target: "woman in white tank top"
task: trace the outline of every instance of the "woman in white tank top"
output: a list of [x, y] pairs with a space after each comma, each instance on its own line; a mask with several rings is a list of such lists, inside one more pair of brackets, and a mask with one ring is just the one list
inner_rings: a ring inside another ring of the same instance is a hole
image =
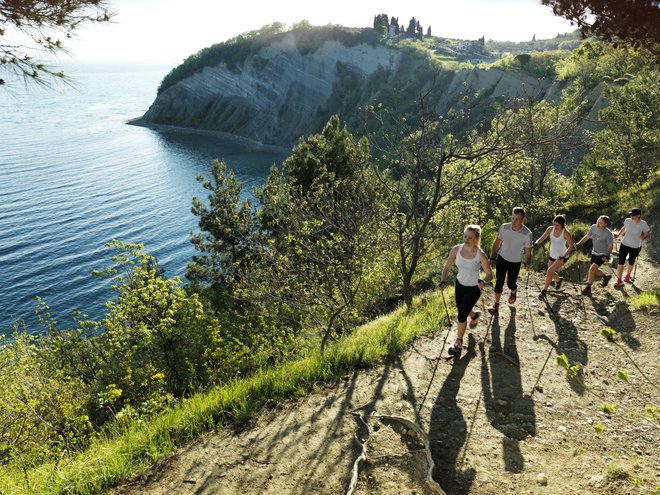
[[568, 260], [570, 254], [575, 248], [571, 234], [565, 227], [565, 217], [562, 215], [556, 215], [553, 220], [553, 225], [548, 227], [540, 238], [534, 242], [533, 247], [536, 247], [545, 241], [546, 238], [550, 238], [550, 247], [547, 268], [545, 285], [540, 294], [541, 298], [545, 297], [546, 292], [553, 280], [555, 281], [555, 288], [560, 290], [564, 277], [560, 277], [557, 272], [561, 269]]
[[[479, 311], [473, 311], [474, 306], [480, 297], [481, 291], [492, 279], [493, 275], [488, 258], [479, 246], [481, 229], [478, 225], [469, 225], [464, 229], [463, 243], [455, 246], [451, 250], [442, 272], [441, 281], [439, 285], [440, 289], [444, 290], [451, 266], [455, 264], [458, 269], [455, 285], [455, 296], [458, 313], [457, 337], [454, 344], [449, 350], [450, 355], [460, 354], [464, 335], [467, 327], [467, 320], [470, 316], [470, 325], [476, 325], [479, 317]], [[481, 269], [487, 274], [485, 279], [480, 278]]]

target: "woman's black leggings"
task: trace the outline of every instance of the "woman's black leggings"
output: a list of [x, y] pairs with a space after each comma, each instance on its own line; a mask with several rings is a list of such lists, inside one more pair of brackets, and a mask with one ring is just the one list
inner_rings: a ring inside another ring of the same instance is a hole
[[493, 291], [497, 294], [502, 294], [505, 280], [506, 279], [508, 288], [512, 291], [517, 290], [517, 280], [522, 262], [513, 263], [506, 260], [501, 256], [498, 255], [496, 262], [496, 283]]
[[481, 291], [478, 286], [464, 286], [457, 281], [455, 283], [455, 296], [458, 313], [458, 322], [461, 323], [466, 322], [469, 315], [472, 309], [479, 299], [481, 294]]

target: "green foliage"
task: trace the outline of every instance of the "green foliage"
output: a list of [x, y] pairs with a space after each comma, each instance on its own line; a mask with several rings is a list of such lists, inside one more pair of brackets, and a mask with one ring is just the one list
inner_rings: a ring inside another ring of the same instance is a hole
[[607, 327], [603, 327], [600, 331], [599, 329], [599, 334], [607, 341], [614, 344], [617, 333], [616, 331], [615, 331], [611, 328]]
[[[103, 0], [34, 0], [28, 1], [8, 0], [0, 3], [0, 73], [9, 75], [9, 84], [15, 83], [14, 79], [19, 79], [24, 83], [34, 82], [48, 85], [53, 82], [66, 81], [64, 71], [50, 66], [44, 58], [66, 52], [65, 45], [61, 39], [70, 39], [82, 25], [87, 24], [109, 22], [114, 15], [107, 10], [107, 2]], [[4, 78], [0, 78], [0, 87], [8, 82]], [[18, 45], [15, 40], [22, 40]]]
[[227, 304], [242, 275], [254, 261], [259, 240], [259, 235], [255, 227], [254, 213], [249, 200], [241, 201], [242, 185], [237, 181], [233, 171], [228, 172], [226, 164], [215, 160], [213, 166], [213, 183], [200, 176], [198, 180], [209, 193], [208, 206], [198, 198], [193, 198], [192, 213], [199, 217], [199, 225], [201, 232], [192, 234], [192, 242], [200, 255], [194, 255], [188, 266], [186, 277], [193, 283], [210, 285], [216, 294], [217, 305]]
[[617, 371], [616, 375], [617, 379], [621, 380], [622, 381], [628, 381], [629, 374], [627, 370], [623, 369], [621, 369]]
[[605, 428], [603, 424], [599, 421], [594, 424], [594, 431], [598, 434], [603, 433], [605, 430]]
[[610, 482], [629, 479], [630, 475], [627, 470], [622, 467], [615, 464], [611, 464], [606, 467], [606, 481]]
[[641, 309], [648, 310], [656, 308], [660, 305], [660, 287], [655, 288], [648, 291], [644, 291], [638, 294], [632, 295], [629, 300], [629, 305], [631, 309]]
[[251, 290], [267, 300], [284, 301], [290, 307], [296, 308], [309, 328], [323, 327], [323, 344], [331, 334], [349, 330], [361, 317], [356, 305], [362, 296], [362, 282], [370, 261], [376, 258], [377, 236], [374, 225], [377, 205], [376, 194], [371, 180], [370, 155], [366, 139], [356, 142], [346, 128], [341, 129], [337, 116], [331, 118], [321, 133], [300, 141], [283, 164], [284, 175], [274, 169], [259, 195], [263, 207], [260, 213], [261, 226], [269, 237], [270, 248], [266, 254], [268, 260], [258, 267], [252, 278]]
[[654, 109], [660, 107], [660, 70], [656, 68], [639, 71], [634, 78], [624, 85], [607, 85], [603, 93], [610, 105], [602, 111], [600, 116], [605, 127], [594, 135], [594, 147], [587, 165], [600, 174], [604, 183], [600, 189], [633, 189], [646, 181], [651, 174], [659, 169], [658, 153], [660, 149], [660, 118]]
[[556, 364], [561, 367], [565, 369], [567, 374], [568, 378], [573, 379], [581, 375], [582, 371], [582, 367], [579, 363], [571, 364], [566, 356], [563, 352], [561, 355], [556, 357]]
[[611, 403], [602, 403], [600, 407], [600, 410], [608, 416], [613, 415], [616, 410], [616, 405]]
[[569, 57], [558, 60], [556, 66], [558, 80], [575, 80], [583, 87], [588, 89], [592, 88], [600, 82], [606, 80], [612, 81], [638, 71], [647, 66], [653, 66], [654, 58], [648, 51], [641, 49], [637, 50], [631, 49], [616, 48], [606, 43], [591, 41], [585, 41], [580, 47], [572, 51]]
[[323, 353], [316, 349], [306, 357], [258, 372], [246, 379], [238, 379], [204, 393], [198, 393], [153, 416], [142, 418], [130, 418], [122, 428], [96, 439], [85, 452], [79, 453], [67, 462], [53, 462], [36, 468], [7, 465], [0, 467], [0, 478], [4, 489], [11, 493], [24, 493], [29, 491], [45, 495], [61, 493], [96, 494], [113, 487], [119, 482], [201, 435], [222, 425], [239, 424], [255, 417], [266, 404], [297, 396], [314, 389], [321, 384], [337, 381], [351, 369], [371, 364], [402, 351], [412, 340], [421, 335], [430, 335], [445, 324], [438, 294], [424, 296], [415, 300], [416, 312], [412, 313], [399, 309], [391, 314], [373, 321], [328, 347]]
[[19, 332], [13, 335], [11, 342], [0, 348], [0, 367], [3, 371], [3, 379], [0, 385], [0, 461], [5, 462], [12, 461], [26, 466], [37, 465], [45, 460], [81, 450], [87, 445], [92, 429], [86, 402], [87, 397], [81, 392], [87, 388], [81, 378], [68, 375], [58, 364], [58, 357], [50, 346], [51, 337], [40, 337]]

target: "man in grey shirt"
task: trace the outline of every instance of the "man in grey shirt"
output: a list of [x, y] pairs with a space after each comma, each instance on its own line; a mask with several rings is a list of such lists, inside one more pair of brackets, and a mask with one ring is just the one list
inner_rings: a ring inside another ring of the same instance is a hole
[[531, 256], [533, 240], [532, 232], [523, 223], [525, 216], [524, 208], [517, 207], [512, 210], [512, 221], [502, 225], [498, 231], [497, 237], [492, 246], [490, 261], [492, 266], [495, 261], [496, 267], [495, 302], [488, 310], [490, 314], [496, 314], [499, 309], [500, 300], [506, 278], [507, 285], [511, 292], [508, 300], [508, 304], [514, 304], [517, 296], [517, 279], [521, 267], [523, 252], [525, 257], [525, 266], [528, 271], [531, 264]]
[[587, 284], [581, 293], [584, 295], [591, 295], [591, 287], [597, 275], [602, 276], [602, 283], [603, 287], [607, 286], [611, 277], [603, 272], [600, 268], [605, 262], [609, 262], [613, 246], [613, 234], [607, 227], [610, 221], [609, 217], [605, 215], [601, 215], [598, 219], [596, 224], [593, 224], [585, 235], [576, 245], [578, 247], [589, 239], [592, 239], [591, 265], [589, 271]]

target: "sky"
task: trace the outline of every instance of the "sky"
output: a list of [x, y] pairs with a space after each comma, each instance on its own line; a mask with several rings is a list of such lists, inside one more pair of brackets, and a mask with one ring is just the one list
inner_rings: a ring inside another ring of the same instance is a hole
[[568, 21], [553, 15], [550, 8], [542, 5], [540, 0], [349, 0], [318, 1], [310, 0], [281, 0], [277, 2], [269, 0], [108, 0], [111, 10], [116, 13], [112, 23], [86, 26], [79, 31], [75, 39], [65, 41], [72, 60], [126, 63], [152, 63], [177, 65], [190, 55], [203, 48], [277, 21], [289, 25], [305, 19], [314, 25], [339, 24], [349, 27], [372, 27], [375, 14], [383, 13], [399, 18], [399, 23], [407, 26], [411, 16], [419, 20], [425, 33], [430, 24], [434, 36], [464, 39], [476, 39], [480, 37], [502, 41], [520, 41], [551, 38], [575, 29]]

